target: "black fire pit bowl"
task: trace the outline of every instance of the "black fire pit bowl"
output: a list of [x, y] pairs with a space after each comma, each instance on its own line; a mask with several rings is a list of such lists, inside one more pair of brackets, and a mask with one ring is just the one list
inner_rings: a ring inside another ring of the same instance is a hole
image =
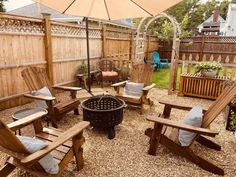
[[109, 95], [98, 95], [100, 96], [95, 96], [86, 100], [81, 103], [81, 107], [83, 108], [83, 120], [89, 121], [91, 125], [95, 128], [101, 128], [107, 130], [109, 139], [113, 139], [115, 136], [115, 125], [117, 125], [121, 123], [123, 119], [123, 109], [126, 105], [124, 101], [113, 96]]

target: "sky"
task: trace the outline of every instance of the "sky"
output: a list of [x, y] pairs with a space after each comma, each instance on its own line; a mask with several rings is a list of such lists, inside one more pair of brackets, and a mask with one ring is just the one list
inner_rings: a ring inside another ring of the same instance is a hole
[[17, 8], [24, 6], [34, 3], [33, 1], [29, 0], [9, 0], [5, 2], [4, 3], [5, 6], [4, 6], [8, 12], [9, 11]]

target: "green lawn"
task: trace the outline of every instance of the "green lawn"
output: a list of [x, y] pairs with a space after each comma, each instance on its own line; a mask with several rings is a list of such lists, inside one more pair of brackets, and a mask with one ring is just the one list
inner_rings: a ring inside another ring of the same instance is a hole
[[[170, 71], [170, 66], [169, 68], [165, 68], [159, 69], [160, 70], [154, 72], [152, 78], [152, 83], [155, 83], [157, 88], [163, 88], [167, 89], [169, 85]], [[180, 77], [180, 74], [181, 70], [179, 66], [178, 70], [177, 81], [177, 87], [176, 87], [178, 90], [178, 81]], [[194, 68], [192, 66], [191, 71], [192, 72], [194, 72]], [[187, 67], [185, 67], [185, 72], [187, 72]]]

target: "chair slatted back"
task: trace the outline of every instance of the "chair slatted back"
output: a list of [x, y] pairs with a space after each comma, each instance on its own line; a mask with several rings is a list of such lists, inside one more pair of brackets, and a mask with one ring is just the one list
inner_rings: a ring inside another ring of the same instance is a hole
[[202, 126], [202, 127], [207, 128], [221, 112], [231, 101], [236, 95], [236, 85], [234, 84], [230, 86], [228, 86], [226, 87], [221, 94], [214, 102], [209, 108], [205, 114], [204, 115]]
[[153, 58], [153, 60], [156, 64], [160, 64], [161, 60], [160, 62], [160, 56], [158, 52], [154, 51], [152, 54]]
[[145, 64], [136, 64], [138, 65], [133, 65], [131, 72], [131, 79], [129, 79], [133, 82], [140, 83], [144, 83], [145, 86], [149, 85], [150, 83], [151, 78], [153, 73], [153, 69], [151, 65]]
[[23, 70], [22, 70], [21, 74], [26, 84], [30, 91], [35, 91], [40, 89], [46, 86], [50, 91], [53, 95], [53, 90], [51, 86], [50, 82], [47, 76], [46, 69], [38, 67], [29, 67]]
[[116, 67], [114, 62], [112, 60], [106, 59], [101, 59], [103, 60], [98, 61], [98, 68], [102, 71], [116, 71]]
[[6, 149], [14, 152], [29, 154], [29, 153], [22, 143], [20, 141], [15, 135], [8, 127], [5, 123], [0, 120], [0, 146], [1, 146]]

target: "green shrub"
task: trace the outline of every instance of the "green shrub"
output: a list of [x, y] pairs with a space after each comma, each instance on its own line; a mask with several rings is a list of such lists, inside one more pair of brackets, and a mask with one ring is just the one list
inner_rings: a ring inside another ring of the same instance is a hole
[[222, 68], [222, 65], [218, 62], [214, 61], [210, 62], [212, 61], [209, 61], [205, 62], [200, 62], [195, 65], [195, 73], [199, 73], [203, 70], [204, 70], [208, 71], [217, 70], [217, 74]]

